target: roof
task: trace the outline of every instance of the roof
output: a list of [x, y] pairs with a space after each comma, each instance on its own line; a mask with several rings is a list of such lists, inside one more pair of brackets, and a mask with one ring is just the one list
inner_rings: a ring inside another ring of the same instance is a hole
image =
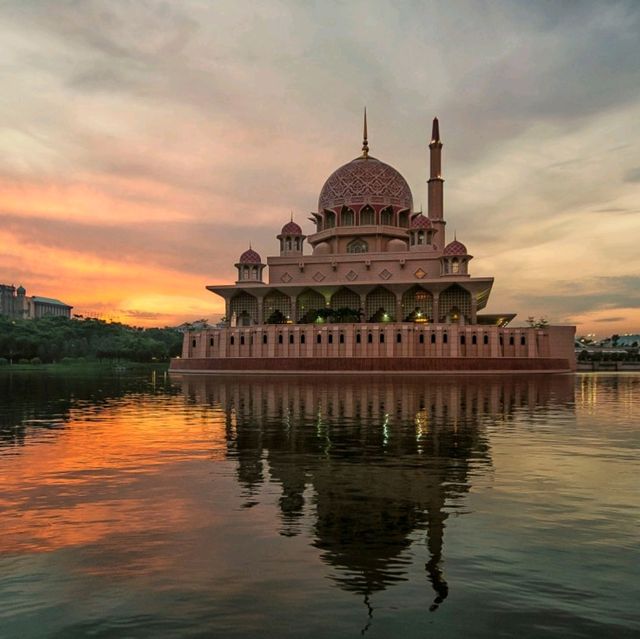
[[290, 221], [283, 226], [281, 231], [281, 235], [302, 235], [302, 230], [300, 226], [296, 223], [292, 221]]
[[448, 256], [453, 255], [467, 255], [467, 250], [464, 244], [456, 240], [454, 240], [445, 247], [444, 251], [444, 255]]
[[241, 255], [239, 259], [239, 263], [248, 264], [261, 264], [262, 260], [260, 255], [255, 251], [250, 248]]
[[52, 298], [43, 297], [37, 296], [32, 297], [33, 302], [43, 304], [47, 304], [66, 307], [67, 308], [73, 308], [73, 307], [59, 300]]
[[410, 227], [413, 229], [431, 229], [432, 225], [431, 221], [425, 216], [421, 212], [412, 219]]
[[330, 175], [323, 186], [319, 197], [318, 210], [332, 209], [336, 210], [344, 206], [360, 206], [368, 204], [392, 205], [401, 209], [412, 209], [413, 204], [411, 191], [405, 179], [395, 168], [373, 157], [369, 156], [357, 158], [339, 168]]

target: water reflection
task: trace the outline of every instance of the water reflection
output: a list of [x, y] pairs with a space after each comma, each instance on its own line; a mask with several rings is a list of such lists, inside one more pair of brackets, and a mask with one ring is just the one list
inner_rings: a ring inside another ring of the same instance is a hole
[[260, 488], [267, 483], [279, 485], [280, 534], [287, 536], [299, 535], [305, 515], [311, 516], [313, 545], [321, 551], [322, 559], [335, 570], [334, 580], [341, 588], [360, 594], [369, 608], [371, 595], [407, 578], [412, 562], [406, 551], [418, 541], [426, 541], [425, 578], [433, 590], [431, 610], [435, 610], [448, 597], [449, 585], [444, 573], [445, 524], [452, 513], [465, 513], [464, 497], [471, 488], [473, 478], [492, 469], [487, 426], [510, 422], [519, 411], [541, 413], [552, 408], [573, 412], [574, 384], [573, 376], [517, 377], [453, 377], [436, 380], [425, 378], [293, 377], [289, 378], [180, 376], [175, 378], [189, 402], [224, 412], [227, 456], [237, 462], [237, 479], [243, 488], [246, 509], [259, 504]]

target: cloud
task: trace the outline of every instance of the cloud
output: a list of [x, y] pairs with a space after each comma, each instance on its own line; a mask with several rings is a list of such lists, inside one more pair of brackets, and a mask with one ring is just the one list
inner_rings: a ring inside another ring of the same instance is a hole
[[[640, 8], [636, 2], [524, 3], [507, 1], [488, 5], [470, 1], [445, 4], [372, 2], [302, 4], [285, 0], [246, 4], [229, 1], [160, 3], [149, 0], [43, 0], [37, 3], [12, 0], [0, 5], [0, 36], [3, 40], [4, 96], [0, 109], [0, 213], [3, 217], [3, 277], [81, 305], [121, 313], [133, 308], [151, 323], [170, 308], [212, 317], [221, 308], [203, 285], [234, 280], [233, 262], [251, 240], [264, 256], [276, 253], [275, 235], [293, 208], [297, 220], [304, 223], [328, 174], [359, 153], [361, 106], [368, 105], [371, 153], [397, 167], [412, 186], [415, 203], [426, 205], [426, 142], [431, 115], [439, 114], [444, 141], [447, 221], [475, 256], [472, 274], [497, 276], [490, 306], [562, 317], [591, 308], [619, 307], [625, 295], [637, 299], [617, 281], [598, 282], [597, 276], [630, 277], [640, 269], [635, 237], [640, 236], [639, 151], [630, 141], [640, 137]], [[558, 273], [580, 289], [559, 289]]]

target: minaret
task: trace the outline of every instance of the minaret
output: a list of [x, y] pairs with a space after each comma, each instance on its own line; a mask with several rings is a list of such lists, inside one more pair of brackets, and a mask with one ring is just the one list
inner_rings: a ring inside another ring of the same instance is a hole
[[434, 244], [437, 249], [442, 249], [445, 245], [444, 229], [443, 192], [443, 188], [444, 180], [441, 175], [442, 171], [441, 159], [442, 143], [440, 139], [439, 124], [437, 116], [433, 121], [431, 140], [429, 144], [430, 154], [430, 176], [428, 180], [428, 218], [433, 222], [435, 230], [439, 231], [434, 238]]

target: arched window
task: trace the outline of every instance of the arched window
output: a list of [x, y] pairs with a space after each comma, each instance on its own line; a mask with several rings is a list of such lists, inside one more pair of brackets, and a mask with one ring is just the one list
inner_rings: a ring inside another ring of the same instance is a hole
[[406, 228], [410, 227], [409, 226], [409, 212], [410, 211], [406, 210], [399, 213], [399, 226]]
[[283, 324], [290, 317], [291, 311], [291, 301], [289, 296], [274, 290], [267, 294], [264, 299], [263, 310], [263, 314], [265, 319], [265, 323], [270, 324]]
[[334, 212], [329, 210], [325, 210], [324, 221], [324, 229], [333, 228], [336, 226], [336, 216]]
[[396, 341], [397, 343], [401, 343], [402, 341], [402, 334], [399, 332], [398, 332], [396, 337]]
[[462, 317], [468, 323], [471, 316], [471, 294], [460, 286], [456, 284], [446, 289], [443, 293], [440, 294], [439, 303], [440, 320], [445, 322], [456, 323], [460, 322]]
[[445, 333], [443, 335], [443, 343], [448, 343], [448, 335], [449, 334]]
[[486, 333], [483, 337], [483, 343], [484, 345], [488, 345], [489, 343], [489, 337]]
[[365, 316], [368, 322], [383, 322], [394, 321], [396, 302], [396, 298], [394, 294], [386, 288], [380, 286], [377, 287], [367, 295], [365, 305]]
[[244, 345], [245, 343], [245, 337], [246, 336], [242, 335], [240, 337], [240, 345]]
[[230, 338], [230, 345], [232, 345], [233, 346], [235, 342], [235, 337], [232, 335]]
[[460, 264], [457, 258], [454, 258], [452, 262], [451, 268], [451, 272], [454, 274], [458, 274], [460, 271]]
[[305, 344], [305, 334], [303, 333], [301, 334], [300, 335], [300, 344]]
[[344, 344], [345, 342], [345, 337], [343, 333], [340, 333], [339, 338], [339, 342], [340, 344]]
[[375, 225], [375, 211], [371, 206], [367, 205], [361, 209], [360, 214], [360, 225]]
[[353, 210], [347, 207], [343, 207], [341, 211], [340, 220], [340, 226], [353, 226], [355, 223], [355, 215]]
[[278, 344], [283, 344], [283, 336], [281, 332], [279, 335], [278, 333]]
[[404, 321], [421, 322], [432, 321], [433, 313], [433, 298], [431, 293], [416, 285], [404, 293], [402, 297], [402, 314]]
[[465, 335], [461, 335], [460, 338], [460, 343], [461, 345], [465, 345], [466, 343], [466, 339]]
[[359, 344], [361, 343], [361, 335], [362, 334], [358, 333], [356, 335], [356, 343]]
[[196, 346], [196, 341], [194, 338], [192, 341], [192, 347], [195, 348]]
[[308, 289], [299, 295], [297, 299], [297, 314], [296, 321], [307, 323], [312, 323], [317, 319], [318, 315], [317, 311], [325, 308], [326, 304], [324, 296], [314, 290]]
[[316, 340], [317, 344], [321, 344], [322, 342], [322, 337], [321, 333], [318, 333], [317, 336]]
[[210, 346], [214, 346], [214, 338], [212, 337], [210, 337]]
[[253, 296], [245, 292], [241, 292], [230, 300], [230, 314], [231, 316], [235, 314], [238, 326], [248, 326], [257, 323], [257, 312], [258, 310], [257, 299]]
[[379, 337], [380, 344], [385, 342], [385, 336], [384, 332], [380, 332]]
[[368, 244], [363, 240], [358, 238], [350, 242], [347, 246], [347, 253], [364, 253], [368, 252]]
[[431, 340], [430, 338], [431, 344], [435, 344], [436, 342], [436, 334], [434, 333], [431, 334]]
[[333, 334], [331, 333], [329, 333], [328, 338], [328, 342], [329, 344], [333, 344]]
[[424, 344], [424, 334], [421, 333], [419, 336], [419, 342], [420, 344]]
[[381, 224], [390, 226], [394, 224], [394, 217], [393, 210], [390, 206], [381, 211]]
[[263, 336], [262, 341], [264, 345], [266, 345], [268, 341], [268, 339], [267, 334], [263, 334]]
[[289, 344], [294, 344], [294, 336], [295, 335], [291, 334], [289, 336]]
[[367, 340], [370, 345], [373, 341], [373, 337], [372, 333], [368, 333], [368, 337]]
[[526, 345], [526, 338], [523, 334], [523, 336], [521, 336], [520, 343], [522, 346]]
[[417, 244], [420, 245], [424, 245], [425, 243], [425, 235], [424, 231], [420, 230], [417, 234]]
[[477, 345], [477, 336], [474, 334], [472, 337], [472, 345]]

